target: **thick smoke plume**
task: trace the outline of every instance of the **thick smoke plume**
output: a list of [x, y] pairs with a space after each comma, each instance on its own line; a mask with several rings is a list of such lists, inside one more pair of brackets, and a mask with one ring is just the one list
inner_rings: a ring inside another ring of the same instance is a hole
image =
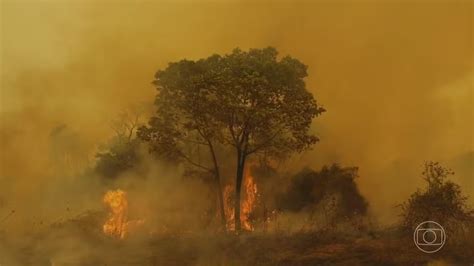
[[[392, 223], [397, 215], [396, 206], [421, 185], [419, 173], [424, 160], [442, 161], [456, 172], [456, 180], [473, 200], [473, 82], [473, 8], [469, 1], [361, 2], [347, 1], [303, 3], [278, 2], [273, 4], [243, 1], [215, 2], [198, 5], [185, 1], [176, 2], [76, 1], [71, 3], [55, 1], [24, 2], [2, 1], [1, 7], [0, 174], [0, 229], [17, 234], [40, 230], [43, 226], [75, 217], [89, 210], [103, 210], [102, 197], [107, 188], [127, 188], [137, 213], [131, 215], [146, 216], [153, 225], [169, 226], [192, 220], [207, 204], [208, 197], [188, 198], [189, 193], [206, 196], [209, 192], [203, 184], [190, 184], [171, 194], [181, 170], [144, 163], [142, 173], [130, 172], [116, 183], [104, 184], [92, 171], [99, 146], [107, 142], [114, 134], [110, 122], [128, 106], [140, 104], [146, 108], [145, 117], [151, 112], [155, 91], [151, 83], [154, 73], [170, 62], [184, 58], [195, 59], [228, 52], [237, 46], [243, 49], [275, 46], [283, 55], [290, 54], [309, 66], [307, 86], [328, 111], [312, 125], [321, 140], [313, 150], [290, 160], [285, 164], [286, 170], [296, 172], [305, 167], [319, 169], [324, 165], [335, 163], [359, 168], [358, 187], [369, 203], [369, 211], [383, 223]], [[169, 215], [164, 222], [159, 212], [179, 205], [186, 206], [191, 199], [196, 204], [187, 217]], [[71, 251], [81, 240], [71, 238]]]

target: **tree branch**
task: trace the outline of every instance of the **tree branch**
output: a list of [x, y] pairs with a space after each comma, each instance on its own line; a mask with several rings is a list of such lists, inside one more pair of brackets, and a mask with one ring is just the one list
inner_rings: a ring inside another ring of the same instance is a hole
[[283, 128], [280, 128], [279, 130], [275, 132], [272, 136], [267, 139], [260, 144], [255, 146], [254, 148], [248, 151], [246, 155], [249, 155], [256, 152], [261, 149], [266, 147], [270, 142], [282, 132]]
[[194, 166], [204, 170], [207, 171], [212, 172], [212, 169], [211, 169], [200, 164], [195, 162], [192, 160], [182, 152], [180, 151], [179, 150], [178, 155], [183, 158], [189, 163]]

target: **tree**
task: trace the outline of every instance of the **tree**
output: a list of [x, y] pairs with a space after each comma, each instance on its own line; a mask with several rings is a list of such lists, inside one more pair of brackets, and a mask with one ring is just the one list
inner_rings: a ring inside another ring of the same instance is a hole
[[139, 153], [138, 151], [140, 143], [139, 139], [133, 137], [137, 129], [141, 124], [141, 118], [144, 112], [143, 108], [137, 105], [138, 106], [131, 106], [122, 111], [117, 117], [111, 121], [110, 125], [115, 134], [100, 152], [96, 154], [97, 162], [96, 160], [95, 171], [104, 177], [113, 178], [117, 177], [121, 173], [135, 166], [139, 160]]
[[[157, 72], [155, 82], [159, 91], [156, 101], [157, 115], [149, 122], [150, 127], [141, 129], [144, 139], [156, 144], [161, 152], [181, 157], [195, 165], [199, 166], [182, 152], [183, 142], [200, 144], [204, 142], [209, 148], [211, 155], [213, 146], [217, 143], [233, 150], [236, 162], [236, 192], [234, 214], [236, 232], [241, 230], [240, 211], [241, 189], [246, 162], [250, 156], [263, 153], [269, 158], [303, 151], [318, 141], [317, 137], [308, 132], [313, 118], [326, 110], [318, 106], [312, 94], [306, 90], [304, 79], [307, 75], [307, 67], [299, 61], [288, 56], [278, 60], [276, 50], [270, 47], [263, 49], [252, 49], [247, 52], [236, 49], [230, 54], [222, 56], [216, 55], [196, 61], [183, 60], [179, 62], [170, 64], [166, 70]], [[214, 163], [214, 172], [218, 173], [218, 164]]]
[[215, 87], [215, 92], [212, 97], [215, 107], [213, 115], [226, 129], [223, 140], [228, 144], [233, 147], [236, 155], [236, 178], [235, 227], [238, 232], [241, 228], [240, 215], [240, 200], [242, 180], [246, 162], [249, 157], [255, 154], [264, 153], [270, 158], [274, 156], [288, 155], [293, 152], [300, 152], [310, 147], [318, 141], [317, 137], [309, 133], [310, 126], [314, 117], [324, 112], [323, 108], [318, 106], [312, 94], [306, 90], [304, 79], [307, 75], [307, 66], [296, 59], [287, 56], [278, 61], [277, 52], [273, 47], [263, 49], [252, 49], [247, 52], [236, 49], [230, 54], [220, 59], [220, 78]]
[[111, 121], [110, 126], [115, 133], [114, 137], [122, 141], [128, 142], [132, 141], [133, 136], [137, 129], [142, 123], [142, 117], [145, 111], [143, 106], [139, 105], [131, 105], [121, 112], [119, 114], [116, 118]]
[[[215, 107], [209, 105], [208, 97], [206, 89], [212, 85], [212, 64], [216, 57], [196, 62], [187, 60], [183, 60], [175, 63], [170, 63], [167, 68], [156, 73], [154, 82], [158, 91], [155, 101], [156, 113], [150, 120], [147, 127], [141, 127], [138, 131], [138, 136], [150, 144], [151, 151], [168, 160], [185, 163], [188, 167], [192, 167], [213, 175], [222, 227], [225, 228], [226, 223], [219, 165], [217, 155], [216, 146], [218, 142], [220, 129], [214, 118], [210, 116], [208, 110]], [[207, 158], [202, 158], [203, 154], [207, 155]], [[201, 147], [205, 148], [204, 152]]]
[[474, 221], [474, 211], [467, 206], [467, 197], [463, 196], [460, 186], [451, 181], [447, 180], [448, 176], [454, 175], [454, 172], [442, 166], [437, 162], [426, 162], [422, 174], [423, 178], [426, 182], [426, 189], [417, 191], [411, 195], [409, 199], [401, 205], [402, 209], [402, 227], [408, 230], [412, 230], [420, 223], [426, 221], [437, 221], [443, 224], [445, 229], [452, 232], [471, 226]]

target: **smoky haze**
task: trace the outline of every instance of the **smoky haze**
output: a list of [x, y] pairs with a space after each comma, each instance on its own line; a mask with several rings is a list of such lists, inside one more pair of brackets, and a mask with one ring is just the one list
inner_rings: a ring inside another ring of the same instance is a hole
[[100, 204], [101, 192], [92, 180], [84, 181], [70, 173], [92, 164], [99, 145], [107, 141], [113, 133], [109, 123], [120, 111], [132, 104], [152, 105], [156, 91], [151, 84], [154, 73], [172, 61], [203, 58], [215, 53], [224, 54], [237, 47], [244, 49], [274, 46], [283, 55], [291, 55], [309, 66], [307, 87], [328, 111], [314, 121], [313, 128], [321, 140], [313, 150], [288, 161], [288, 168], [296, 170], [306, 166], [318, 167], [331, 162], [360, 167], [358, 181], [362, 194], [367, 197], [373, 213], [383, 222], [390, 222], [397, 214], [396, 205], [419, 187], [422, 181], [419, 177], [423, 160], [439, 160], [457, 172], [456, 180], [468, 195], [473, 196], [473, 140], [472, 136], [473, 32], [473, 4], [467, 1], [364, 2], [349, 1], [298, 3], [211, 2], [197, 5], [191, 2], [133, 3], [124, 1], [72, 2], [47, 1], [43, 2], [2, 1], [1, 32], [0, 159], [0, 205], [2, 218], [12, 209], [25, 213], [29, 210], [37, 212], [61, 197], [73, 197], [87, 191], [91, 196], [88, 200], [75, 202], [79, 209]]

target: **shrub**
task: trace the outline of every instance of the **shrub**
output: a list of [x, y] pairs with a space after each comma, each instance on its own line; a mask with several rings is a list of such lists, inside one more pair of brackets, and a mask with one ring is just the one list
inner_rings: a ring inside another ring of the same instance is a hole
[[311, 170], [305, 170], [301, 172], [293, 177], [289, 187], [278, 199], [279, 210], [297, 212], [306, 209], [311, 209], [321, 204], [329, 204], [336, 217], [345, 218], [353, 217], [355, 215], [366, 215], [368, 204], [364, 197], [361, 195], [355, 182], [357, 175], [358, 168], [354, 167], [341, 167], [338, 165], [334, 164], [330, 166], [324, 166], [319, 172]]
[[401, 205], [402, 209], [402, 227], [408, 230], [412, 230], [420, 223], [424, 221], [436, 221], [443, 225], [444, 229], [451, 232], [464, 230], [472, 226], [474, 219], [474, 211], [466, 205], [467, 197], [462, 195], [461, 187], [457, 184], [451, 181], [447, 180], [448, 176], [454, 175], [454, 172], [442, 166], [437, 162], [426, 162], [422, 174], [423, 178], [426, 182], [426, 188], [423, 190], [418, 190], [410, 196], [408, 200]]

